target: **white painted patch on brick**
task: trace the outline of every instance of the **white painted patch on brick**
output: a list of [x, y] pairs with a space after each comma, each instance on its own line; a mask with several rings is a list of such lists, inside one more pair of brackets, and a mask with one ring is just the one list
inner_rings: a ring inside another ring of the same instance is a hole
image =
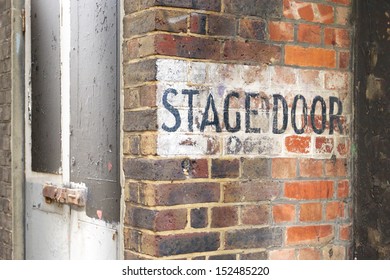
[[[317, 137], [332, 138], [335, 145], [340, 142], [342, 147], [349, 137], [350, 110], [346, 110], [338, 117], [338, 103], [350, 105], [350, 94], [348, 94], [350, 73], [336, 71], [299, 69], [279, 66], [257, 66], [237, 65], [164, 59], [157, 59], [157, 97], [159, 133], [158, 140], [158, 155], [163, 156], [240, 156], [329, 158], [334, 154], [339, 157], [348, 157], [344, 151], [338, 152], [336, 145], [330, 153], [326, 148], [322, 151], [315, 148]], [[286, 138], [297, 135], [309, 140], [308, 145], [300, 149], [301, 153], [287, 146]], [[338, 130], [338, 122], [343, 123], [344, 130], [342, 136]], [[329, 123], [332, 114], [333, 126]], [[274, 102], [278, 100], [278, 107]], [[287, 109], [285, 113], [284, 104]]]

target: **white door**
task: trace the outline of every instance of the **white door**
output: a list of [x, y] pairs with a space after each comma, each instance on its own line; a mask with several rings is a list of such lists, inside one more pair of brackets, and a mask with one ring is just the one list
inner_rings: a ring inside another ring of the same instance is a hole
[[[26, 145], [26, 259], [118, 259], [118, 233], [120, 190], [119, 181], [118, 152], [117, 43], [118, 9], [116, 0], [79, 1], [75, 0], [27, 0], [26, 5]], [[81, 195], [83, 199], [76, 203], [75, 195]]]

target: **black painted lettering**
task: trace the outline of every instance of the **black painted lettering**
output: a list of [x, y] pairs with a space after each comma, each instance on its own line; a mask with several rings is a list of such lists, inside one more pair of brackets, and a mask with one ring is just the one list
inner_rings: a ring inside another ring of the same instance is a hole
[[[296, 95], [293, 102], [292, 107], [291, 114], [291, 118], [292, 126], [296, 134], [303, 134], [304, 132], [304, 130], [307, 125], [307, 106], [306, 99], [301, 95]], [[299, 129], [298, 129], [296, 121], [296, 113], [297, 105], [299, 100], [302, 100], [302, 104], [303, 108], [302, 107], [303, 120], [303, 124], [301, 128]]]
[[[339, 98], [331, 96], [329, 99], [330, 106], [329, 115], [329, 123], [330, 121], [329, 128], [329, 133], [331, 136], [334, 132], [334, 122], [336, 122], [339, 130], [340, 134], [343, 134], [343, 129], [341, 121], [341, 116], [343, 112], [343, 108], [342, 103], [339, 99]], [[338, 108], [337, 113], [335, 113], [335, 105], [336, 103]]]
[[[287, 103], [284, 97], [279, 94], [274, 94], [273, 97], [273, 105], [274, 103], [273, 110], [273, 116], [274, 114], [273, 123], [273, 133], [276, 134], [283, 134], [286, 130], [288, 122], [288, 110]], [[278, 129], [278, 118], [279, 100], [282, 104], [283, 112], [283, 123], [282, 128]]]
[[251, 110], [250, 106], [251, 98], [259, 97], [259, 94], [257, 93], [246, 93], [245, 105], [246, 117], [245, 123], [246, 125], [246, 133], [261, 133], [260, 128], [252, 128], [250, 122], [251, 124], [251, 115], [258, 115], [258, 110]]
[[197, 90], [183, 90], [181, 94], [188, 95], [188, 108], [189, 106], [188, 113], [188, 130], [189, 132], [193, 132], [193, 96], [195, 95], [199, 95], [199, 91]]
[[[320, 96], [316, 96], [313, 100], [311, 110], [310, 117], [311, 115], [311, 123], [313, 130], [316, 134], [321, 134], [325, 131], [326, 125], [326, 103], [324, 99]], [[316, 115], [316, 111], [317, 103], [320, 102], [321, 106], [321, 126], [319, 129], [316, 125], [316, 118], [315, 120]]]
[[171, 127], [168, 127], [165, 123], [162, 125], [162, 129], [168, 132], [175, 132], [179, 128], [181, 124], [181, 120], [179, 111], [168, 102], [168, 96], [171, 92], [175, 97], [178, 93], [175, 89], [171, 88], [170, 88], [166, 90], [163, 95], [163, 104], [166, 109], [174, 116], [175, 120], [175, 125]]
[[233, 97], [237, 99], [239, 98], [239, 93], [235, 92], [231, 92], [233, 93], [228, 94], [225, 99], [224, 102], [224, 121], [227, 131], [233, 133], [239, 131], [241, 128], [241, 116], [239, 112], [236, 112], [236, 126], [234, 127], [231, 126], [229, 120], [229, 115], [230, 99]]
[[229, 137], [226, 144], [227, 144], [227, 153], [230, 154], [239, 154], [242, 148], [242, 144], [241, 140], [237, 137], [236, 136], [233, 136]]
[[[204, 132], [206, 126], [215, 126], [216, 130], [218, 133], [222, 131], [220, 125], [218, 114], [218, 113], [216, 109], [214, 99], [212, 95], [210, 93], [209, 97], [208, 95], [207, 104], [204, 112], [200, 129], [201, 132]], [[210, 106], [213, 114], [213, 121], [210, 121], [209, 118], [209, 114]]]

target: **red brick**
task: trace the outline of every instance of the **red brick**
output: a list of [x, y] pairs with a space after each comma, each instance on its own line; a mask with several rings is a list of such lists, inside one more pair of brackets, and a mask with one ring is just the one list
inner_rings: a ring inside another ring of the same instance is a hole
[[326, 1], [336, 3], [338, 4], [349, 5], [351, 4], [351, 0], [328, 0]]
[[290, 136], [286, 137], [285, 142], [286, 148], [288, 152], [306, 154], [310, 152], [310, 147], [311, 137], [305, 136], [297, 136], [293, 135], [295, 136]]
[[[329, 154], [333, 152], [334, 146], [334, 140], [333, 138], [321, 137], [316, 137], [315, 140], [315, 145], [316, 153], [327, 154]], [[320, 125], [316, 126], [319, 127], [320, 127]]]
[[350, 35], [349, 31], [345, 29], [335, 28], [325, 28], [324, 33], [324, 41], [325, 45], [334, 46], [345, 48], [348, 48], [350, 45]]
[[322, 252], [323, 260], [345, 260], [346, 256], [346, 248], [343, 246], [337, 246], [333, 244], [330, 244], [322, 248]]
[[280, 250], [274, 250], [269, 252], [269, 260], [294, 260], [296, 259], [295, 254], [295, 249], [284, 249]]
[[238, 208], [236, 207], [227, 206], [225, 207], [216, 207], [212, 208], [211, 213], [212, 218], [211, 219], [211, 227], [214, 228], [230, 227], [238, 224]]
[[291, 23], [275, 21], [272, 21], [268, 23], [270, 38], [270, 39], [274, 41], [284, 41], [289, 42], [294, 41], [294, 25]]
[[344, 203], [340, 202], [331, 202], [326, 205], [326, 219], [329, 220], [333, 220], [344, 217], [344, 207], [345, 207]]
[[318, 249], [312, 248], [303, 248], [305, 249], [300, 249], [298, 253], [298, 259], [301, 260], [320, 260], [321, 258], [321, 253]]
[[351, 8], [347, 7], [336, 7], [336, 24], [343, 25], [348, 25], [350, 22]]
[[239, 175], [240, 163], [238, 159], [228, 160], [217, 159], [213, 159], [212, 162], [211, 174], [212, 178], [237, 178]]
[[332, 6], [328, 5], [314, 3], [304, 2], [292, 0], [284, 0], [283, 11], [284, 16], [291, 19], [302, 20], [313, 22], [323, 23], [327, 23], [329, 24], [334, 22], [334, 9]]
[[285, 197], [288, 198], [301, 200], [320, 199], [328, 199], [333, 197], [334, 189], [332, 181], [303, 181], [299, 182], [285, 182]]
[[291, 65], [304, 66], [334, 68], [336, 67], [336, 52], [333, 50], [318, 48], [307, 48], [299, 46], [285, 45], [285, 62], [287, 65]]
[[246, 42], [233, 40], [229, 40], [225, 42], [223, 52], [223, 60], [232, 61], [239, 61], [251, 63], [275, 63], [280, 61], [281, 53], [281, 47], [260, 42]]
[[338, 177], [342, 177], [347, 176], [347, 161], [344, 159], [336, 159], [334, 160], [327, 160], [325, 163], [325, 176]]
[[254, 19], [249, 19], [245, 18], [240, 20], [239, 29], [239, 36], [243, 38], [259, 40], [265, 40], [266, 38], [267, 31], [266, 30], [266, 23], [264, 20]]
[[220, 52], [221, 44], [217, 39], [211, 38], [198, 37], [188, 36], [182, 36], [167, 34], [159, 34], [155, 36], [155, 53], [162, 55], [175, 56], [188, 58], [209, 59], [219, 60], [220, 56]]
[[339, 68], [342, 69], [349, 69], [350, 67], [350, 52], [346, 51], [343, 51], [339, 52]]
[[247, 225], [264, 225], [269, 223], [270, 211], [270, 207], [267, 205], [249, 205], [247, 206], [243, 206], [241, 210], [241, 218], [242, 224]]
[[307, 222], [320, 221], [322, 220], [322, 204], [320, 203], [308, 203], [300, 205], [300, 211], [299, 220], [303, 222]]
[[193, 33], [206, 35], [206, 29], [207, 15], [196, 13], [192, 13], [190, 19], [190, 32]]
[[296, 226], [287, 228], [287, 245], [296, 244], [313, 244], [322, 243], [331, 240], [333, 237], [333, 227], [330, 225], [321, 225], [317, 226]]
[[273, 217], [274, 221], [277, 223], [289, 222], [293, 222], [295, 219], [295, 205], [287, 204], [283, 204], [281, 205], [276, 205], [272, 207]]
[[350, 241], [351, 237], [352, 227], [351, 225], [340, 225], [339, 232], [339, 239], [343, 241]]
[[316, 22], [325, 23], [329, 24], [334, 23], [334, 9], [332, 6], [320, 4], [317, 4], [317, 8], [319, 12], [320, 15], [317, 18]]
[[267, 201], [271, 201], [279, 197], [280, 193], [280, 188], [277, 182], [271, 181], [258, 181], [252, 180], [245, 182], [232, 182], [224, 184], [224, 202], [252, 202]]
[[321, 27], [318, 25], [300, 24], [298, 27], [298, 41], [301, 42], [315, 44], [320, 44], [321, 42]]
[[349, 181], [346, 181], [346, 180], [338, 183], [337, 196], [339, 198], [348, 198], [349, 196]]
[[323, 162], [322, 160], [310, 159], [301, 159], [300, 161], [299, 159], [299, 164], [300, 176], [303, 177], [322, 177], [323, 175]]
[[236, 22], [234, 17], [228, 17], [217, 15], [209, 15], [208, 18], [208, 34], [212, 36], [214, 35], [223, 36], [232, 36], [236, 35]]
[[286, 158], [276, 158], [272, 159], [272, 177], [275, 178], [295, 178], [296, 176], [296, 169], [297, 161], [296, 159]]

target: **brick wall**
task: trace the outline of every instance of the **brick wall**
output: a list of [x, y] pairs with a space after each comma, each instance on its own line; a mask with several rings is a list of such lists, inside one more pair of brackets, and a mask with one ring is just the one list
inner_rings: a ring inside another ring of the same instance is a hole
[[0, 259], [12, 259], [12, 198], [11, 175], [11, 102], [11, 17], [10, 0], [1, 0], [0, 3]]
[[306, 1], [278, 0], [147, 1], [137, 0], [124, 0], [125, 16], [123, 20], [124, 118], [123, 163], [126, 180], [125, 188], [124, 241], [125, 259], [345, 259], [350, 257], [351, 236], [350, 137], [351, 105], [350, 43], [352, 34], [349, 19], [351, 8], [349, 0]]

